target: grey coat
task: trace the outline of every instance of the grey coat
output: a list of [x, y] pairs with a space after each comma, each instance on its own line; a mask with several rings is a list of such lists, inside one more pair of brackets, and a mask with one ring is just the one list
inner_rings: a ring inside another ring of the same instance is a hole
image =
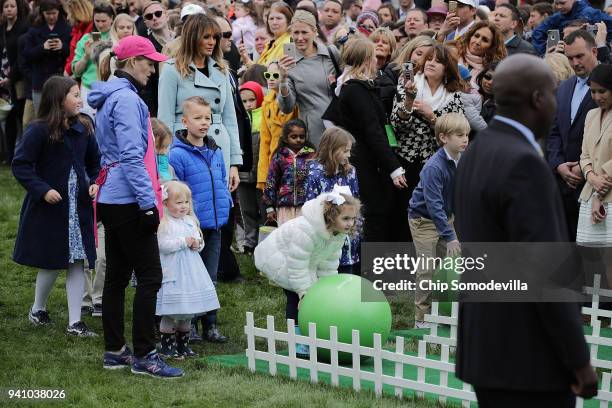
[[339, 65], [340, 59], [336, 50], [332, 46], [328, 47], [317, 41], [317, 54], [309, 59], [299, 55], [295, 67], [290, 70], [288, 78], [289, 92], [288, 96], [283, 97], [281, 92], [278, 93], [277, 101], [282, 112], [287, 114], [292, 112], [297, 103], [299, 110], [299, 116], [307, 125], [310, 140], [317, 148], [322, 134], [325, 129], [322, 117], [332, 99], [333, 92], [331, 88], [329, 79], [329, 75], [339, 76], [330, 57], [330, 50], [334, 55], [335, 60]]

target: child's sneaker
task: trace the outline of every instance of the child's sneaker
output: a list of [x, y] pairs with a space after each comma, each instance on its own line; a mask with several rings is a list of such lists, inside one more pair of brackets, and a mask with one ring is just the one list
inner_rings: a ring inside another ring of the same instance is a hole
[[68, 326], [67, 329], [67, 334], [72, 335], [79, 337], [95, 337], [98, 335], [97, 334], [90, 330], [84, 322], [80, 321]]
[[[306, 359], [310, 358], [310, 355], [309, 346], [305, 344], [301, 344], [300, 343], [296, 344], [296, 357], [304, 359]], [[301, 335], [301, 331], [299, 327], [296, 324], [295, 329], [295, 334], [297, 335]]]
[[91, 312], [91, 316], [94, 317], [102, 317], [103, 312], [102, 311], [102, 306], [101, 304], [97, 304], [93, 306], [93, 311]]
[[177, 351], [177, 344], [175, 338], [175, 333], [160, 333], [160, 348], [159, 352], [164, 358], [181, 359], [183, 358]]
[[147, 375], [158, 378], [178, 378], [184, 376], [184, 370], [170, 366], [162, 359], [158, 353], [154, 350], [142, 358], [134, 358], [134, 361], [132, 365], [131, 372], [135, 374]]
[[193, 351], [189, 346], [189, 332], [184, 332], [176, 331], [176, 352], [183, 357], [189, 358], [190, 357], [196, 357], [198, 354]]
[[121, 354], [116, 354], [109, 352], [105, 352], [103, 356], [103, 369], [117, 369], [126, 368], [132, 366], [134, 359], [133, 353], [126, 345], [125, 348]]
[[41, 310], [35, 311], [35, 312], [31, 309], [28, 316], [30, 322], [33, 324], [37, 326], [42, 326], [49, 325], [53, 324], [53, 322], [50, 318], [49, 313], [45, 310]]
[[415, 328], [418, 329], [432, 329], [435, 324], [433, 323], [428, 322], [419, 320], [416, 320], [415, 323]]
[[209, 342], [218, 343], [225, 343], [229, 340], [228, 339], [227, 337], [221, 334], [216, 324], [213, 324], [206, 330], [204, 339]]

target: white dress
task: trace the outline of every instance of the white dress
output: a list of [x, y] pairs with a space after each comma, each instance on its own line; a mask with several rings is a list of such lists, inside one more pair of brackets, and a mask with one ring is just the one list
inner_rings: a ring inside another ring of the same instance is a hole
[[220, 308], [215, 287], [211, 280], [199, 253], [204, 247], [203, 241], [199, 248], [195, 250], [188, 248], [185, 238], [190, 237], [202, 239], [201, 232], [194, 219], [188, 215], [181, 218], [174, 218], [167, 211], [158, 232], [158, 240], [163, 277], [162, 284], [157, 296], [156, 315], [172, 317], [179, 320], [184, 320], [203, 313]]

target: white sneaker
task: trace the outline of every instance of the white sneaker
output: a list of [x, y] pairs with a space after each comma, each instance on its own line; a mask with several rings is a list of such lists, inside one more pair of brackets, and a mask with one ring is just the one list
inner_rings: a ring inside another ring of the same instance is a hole
[[417, 329], [432, 329], [434, 326], [435, 328], [435, 323], [434, 323], [418, 320], [415, 321], [415, 326], [413, 326]]

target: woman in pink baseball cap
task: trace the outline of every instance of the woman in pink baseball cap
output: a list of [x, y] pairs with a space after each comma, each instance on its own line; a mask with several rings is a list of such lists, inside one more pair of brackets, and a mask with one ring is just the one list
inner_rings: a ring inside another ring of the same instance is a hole
[[[155, 163], [154, 148], [148, 108], [138, 94], [155, 71], [155, 62], [163, 62], [168, 58], [157, 52], [150, 40], [139, 36], [123, 37], [114, 47], [112, 54], [116, 59], [117, 70], [108, 82], [95, 82], [88, 96], [88, 103], [97, 110], [96, 121], [96, 137], [100, 149], [102, 170], [96, 182], [100, 187], [95, 201], [94, 212], [103, 225], [105, 233], [105, 250], [107, 265], [103, 295], [102, 312], [105, 346], [103, 366], [109, 369], [130, 367], [133, 373], [167, 378], [184, 376], [183, 370], [171, 367], [160, 358], [156, 351], [154, 330], [157, 293], [161, 285], [162, 274], [156, 233], [160, 220], [161, 192]], [[133, 310], [133, 354], [127, 345], [124, 335], [124, 316], [125, 288], [130, 278], [133, 270], [138, 281]], [[109, 66], [110, 57], [103, 61]]]

